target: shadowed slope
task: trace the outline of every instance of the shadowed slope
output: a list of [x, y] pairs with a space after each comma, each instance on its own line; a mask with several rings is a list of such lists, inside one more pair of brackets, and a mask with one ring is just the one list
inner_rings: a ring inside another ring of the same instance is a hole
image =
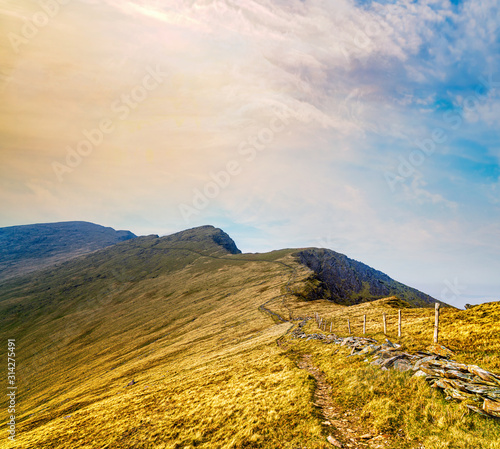
[[134, 234], [128, 231], [120, 231], [86, 222], [62, 222], [8, 227], [0, 228], [0, 280], [9, 278], [42, 269], [84, 254], [127, 240], [135, 238]]
[[314, 272], [315, 286], [305, 299], [328, 299], [342, 305], [352, 305], [392, 296], [396, 296], [416, 307], [426, 307], [434, 304], [437, 300], [428, 295], [394, 280], [385, 274], [366, 265], [334, 251], [326, 249], [308, 248], [297, 253], [298, 260]]

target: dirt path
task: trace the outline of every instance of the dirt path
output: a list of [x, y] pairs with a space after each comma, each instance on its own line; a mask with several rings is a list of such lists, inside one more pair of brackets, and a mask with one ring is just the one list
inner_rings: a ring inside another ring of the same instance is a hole
[[349, 448], [353, 448], [357, 449], [364, 448], [380, 449], [389, 447], [390, 442], [388, 437], [382, 435], [378, 436], [371, 434], [369, 430], [360, 419], [356, 410], [348, 411], [344, 411], [332, 400], [331, 393], [331, 387], [326, 381], [324, 373], [317, 368], [312, 364], [311, 355], [305, 354], [298, 363], [298, 367], [308, 372], [316, 381], [316, 387], [314, 395], [314, 405], [320, 409], [324, 420], [323, 425], [327, 427], [330, 436], [329, 441], [333, 447]]

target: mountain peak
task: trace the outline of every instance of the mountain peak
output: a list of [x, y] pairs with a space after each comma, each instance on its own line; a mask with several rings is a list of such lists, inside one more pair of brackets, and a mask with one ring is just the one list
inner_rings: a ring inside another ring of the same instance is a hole
[[162, 238], [162, 240], [171, 242], [171, 241], [191, 243], [214, 243], [231, 254], [240, 254], [241, 252], [229, 235], [222, 230], [211, 225], [205, 225], [203, 226], [197, 227], [185, 230]]
[[117, 243], [135, 238], [134, 234], [129, 231], [117, 231], [111, 228], [83, 221], [71, 221], [67, 222], [44, 223], [0, 228], [0, 279], [4, 279], [27, 273], [59, 263], [81, 255], [113, 245]]

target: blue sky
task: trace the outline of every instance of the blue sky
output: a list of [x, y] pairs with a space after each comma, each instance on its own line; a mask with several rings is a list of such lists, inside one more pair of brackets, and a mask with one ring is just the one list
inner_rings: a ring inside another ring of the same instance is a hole
[[500, 106], [499, 9], [496, 1], [449, 1], [205, 0], [166, 1], [140, 0], [83, 0], [59, 4], [48, 14], [36, 2], [0, 0], [3, 33], [0, 42], [0, 134], [2, 138], [0, 176], [0, 226], [52, 221], [85, 220], [142, 234], [166, 234], [197, 225], [214, 224], [229, 232], [243, 251], [264, 251], [285, 247], [326, 246], [362, 261], [432, 295], [457, 305], [500, 298], [500, 149], [499, 128]]

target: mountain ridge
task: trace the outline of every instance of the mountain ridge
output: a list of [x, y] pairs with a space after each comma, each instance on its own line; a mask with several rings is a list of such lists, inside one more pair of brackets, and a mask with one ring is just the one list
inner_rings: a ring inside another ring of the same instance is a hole
[[5, 227], [0, 228], [0, 280], [6, 279], [33, 272], [112, 245], [138, 237], [130, 231], [117, 231], [110, 227], [106, 227], [85, 221], [69, 221], [67, 222], [43, 223]]
[[[242, 253], [230, 236], [221, 229], [210, 225], [195, 227], [164, 236], [153, 235], [137, 237], [129, 231], [118, 231], [88, 222], [61, 222], [0, 228], [0, 243], [12, 239], [0, 249], [0, 268], [4, 268], [0, 281], [52, 267], [56, 264], [70, 261], [77, 257], [85, 257], [89, 266], [102, 266], [104, 271], [114, 264], [122, 270], [126, 267], [137, 277], [150, 276], [162, 271], [160, 259], [170, 251], [184, 250], [184, 256], [177, 257], [174, 265], [180, 267], [192, 260], [194, 254], [188, 255], [189, 251], [200, 254], [237, 255]], [[325, 299], [344, 305], [354, 305], [394, 295], [416, 307], [427, 307], [439, 301], [426, 294], [393, 279], [384, 273], [330, 249], [314, 248], [303, 248], [298, 250], [288, 249], [295, 255], [297, 262], [313, 271], [303, 290], [296, 293], [305, 300]], [[85, 270], [77, 263], [65, 265], [71, 272], [73, 265]]]
[[[314, 383], [306, 372], [297, 368], [297, 358], [307, 354], [330, 377], [334, 391], [345, 389], [364, 407], [372, 397], [359, 398], [358, 378], [364, 394], [376, 394], [382, 386], [387, 391], [390, 416], [394, 420], [393, 411], [412, 407], [418, 412], [429, 403], [438, 410], [432, 423], [424, 415], [413, 427], [399, 420], [395, 431], [405, 424], [408, 432], [425, 425], [435, 434], [435, 421], [449, 414], [441, 398], [429, 397], [423, 386], [419, 398], [402, 397], [386, 375], [354, 358], [338, 356], [331, 345], [317, 345], [315, 339], [290, 340], [293, 327], [306, 320], [309, 335], [332, 332], [342, 337], [354, 335], [379, 341], [387, 338], [409, 350], [423, 350], [433, 338], [434, 309], [408, 306], [404, 301], [388, 298], [347, 306], [320, 298], [322, 280], [295, 256], [299, 251], [323, 252], [327, 261], [330, 250], [308, 249], [287, 249], [259, 254], [237, 254], [233, 242], [225, 232], [209, 225], [166, 236], [148, 235], [122, 242], [46, 269], [0, 283], [0, 339], [16, 339], [18, 375], [23, 407], [16, 420], [20, 444], [27, 447], [86, 447], [89, 440], [95, 446], [126, 447], [201, 447], [235, 447], [276, 448], [286, 440], [294, 447], [326, 447], [325, 434], [314, 401]], [[468, 362], [492, 368], [498, 367], [498, 344], [487, 326], [498, 326], [497, 315], [479, 307], [464, 312], [445, 307], [441, 313], [440, 343], [471, 358]], [[397, 337], [397, 309], [402, 309], [402, 338]], [[385, 409], [375, 409], [370, 423], [386, 417]], [[325, 319], [323, 330], [314, 324], [315, 313]], [[318, 301], [303, 301], [312, 290], [318, 295]], [[370, 267], [358, 266], [358, 281], [363, 285], [363, 271]], [[410, 378], [401, 392], [415, 391]], [[382, 315], [387, 316], [387, 334], [382, 326]], [[459, 420], [464, 411], [455, 411], [451, 418]], [[350, 262], [346, 256], [339, 255], [348, 270]], [[6, 408], [7, 397], [0, 399], [0, 407]], [[352, 413], [352, 402], [341, 410]], [[377, 391], [370, 390], [375, 378], [378, 383]], [[0, 351], [0, 357], [6, 358], [6, 345]], [[470, 347], [471, 336], [480, 348]], [[491, 433], [477, 442], [496, 437]], [[384, 274], [375, 270], [374, 279]]]

